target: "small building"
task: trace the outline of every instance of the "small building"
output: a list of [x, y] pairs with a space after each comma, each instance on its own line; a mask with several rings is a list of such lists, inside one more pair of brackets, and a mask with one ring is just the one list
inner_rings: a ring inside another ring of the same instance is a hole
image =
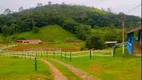
[[29, 44], [38, 44], [42, 42], [41, 40], [17, 40], [18, 43]]
[[[126, 44], [129, 54], [131, 54], [131, 55], [141, 56], [142, 53], [141, 50], [142, 51], [142, 27], [140, 26], [136, 28], [134, 28], [130, 30], [127, 32], [127, 43]], [[133, 34], [136, 33], [136, 35]], [[135, 37], [137, 37], [135, 38]], [[136, 36], [137, 35], [137, 36]]]

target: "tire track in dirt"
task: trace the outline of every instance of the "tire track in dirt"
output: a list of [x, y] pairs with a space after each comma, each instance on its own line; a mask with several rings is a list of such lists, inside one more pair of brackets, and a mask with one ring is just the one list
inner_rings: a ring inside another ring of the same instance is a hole
[[83, 71], [79, 69], [74, 67], [75, 66], [70, 65], [58, 60], [52, 59], [53, 60], [65, 66], [71, 70], [72, 72], [78, 76], [83, 80], [97, 80], [97, 79]]
[[47, 64], [50, 68], [53, 74], [54, 78], [54, 80], [67, 80], [67, 79], [55, 66], [46, 60], [42, 59], [38, 59], [40, 60]]

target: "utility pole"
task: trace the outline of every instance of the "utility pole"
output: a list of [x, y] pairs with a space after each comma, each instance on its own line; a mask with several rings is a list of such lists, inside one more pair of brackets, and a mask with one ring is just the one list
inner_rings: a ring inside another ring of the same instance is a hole
[[124, 55], [125, 51], [124, 53], [125, 41], [124, 43], [125, 38], [124, 29], [124, 14], [122, 12], [121, 16], [122, 24], [122, 54], [124, 59]]

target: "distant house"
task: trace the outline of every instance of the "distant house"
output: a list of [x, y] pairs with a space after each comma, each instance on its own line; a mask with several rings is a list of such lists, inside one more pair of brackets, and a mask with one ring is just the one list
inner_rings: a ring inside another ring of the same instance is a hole
[[29, 44], [38, 44], [42, 42], [41, 40], [17, 40], [18, 43]]
[[[127, 45], [126, 43], [128, 51], [130, 54], [136, 55], [140, 56], [138, 55], [142, 55], [141, 52], [142, 54], [141, 49], [142, 51], [142, 28], [140, 25], [139, 27], [132, 29], [127, 32]], [[135, 40], [134, 32], [137, 32], [137, 36], [135, 37], [137, 37]]]

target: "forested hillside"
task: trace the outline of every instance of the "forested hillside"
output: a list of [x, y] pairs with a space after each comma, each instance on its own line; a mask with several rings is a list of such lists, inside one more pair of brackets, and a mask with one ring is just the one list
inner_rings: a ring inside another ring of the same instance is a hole
[[[83, 40], [87, 40], [87, 38], [93, 34], [93, 29], [103, 28], [105, 27], [110, 28], [107, 30], [111, 30], [111, 28], [117, 29], [121, 28], [121, 18], [120, 14], [115, 14], [111, 12], [103, 11], [105, 10], [100, 10], [96, 8], [79, 5], [60, 4], [51, 4], [51, 3], [47, 5], [41, 5], [37, 6], [37, 7], [19, 11], [19, 12], [10, 13], [6, 15], [2, 14], [0, 16], [0, 34], [1, 32], [3, 36], [6, 37], [10, 35], [16, 34], [18, 33], [31, 31], [31, 30], [40, 28], [44, 26], [53, 25], [58, 25], [62, 27], [62, 28], [71, 32], [75, 34], [78, 38]], [[129, 28], [137, 25], [137, 23], [141, 21], [141, 18], [134, 16], [129, 15], [125, 15], [125, 27]], [[109, 37], [104, 39], [106, 41], [111, 39]], [[120, 43], [120, 39], [118, 37], [117, 39]], [[110, 40], [114, 40], [114, 38], [113, 38]], [[114, 32], [113, 34], [117, 33], [113, 31]], [[118, 35], [120, 35], [119, 33]]]
[[[40, 27], [49, 25], [53, 24], [57, 24], [61, 26], [65, 29], [69, 30], [72, 32], [74, 32], [74, 29], [77, 24], [83, 24], [91, 26], [93, 28], [94, 26], [103, 27], [120, 27], [121, 25], [121, 19], [119, 14], [115, 14], [108, 12], [104, 11], [94, 8], [83, 6], [76, 5], [58, 4], [50, 4], [43, 6], [39, 6], [35, 8], [31, 8], [26, 10], [20, 11], [22, 12], [17, 12], [5, 15], [0, 15], [0, 32], [3, 32], [3, 34], [5, 30], [3, 29], [7, 28], [8, 31], [9, 29], [9, 34], [12, 34], [18, 32], [23, 32], [33, 30], [31, 29], [35, 26]], [[131, 27], [136, 25], [139, 20], [141, 19], [135, 16], [130, 16], [126, 15], [126, 22], [125, 26], [127, 27]], [[7, 33], [6, 37], [8, 35]]]

